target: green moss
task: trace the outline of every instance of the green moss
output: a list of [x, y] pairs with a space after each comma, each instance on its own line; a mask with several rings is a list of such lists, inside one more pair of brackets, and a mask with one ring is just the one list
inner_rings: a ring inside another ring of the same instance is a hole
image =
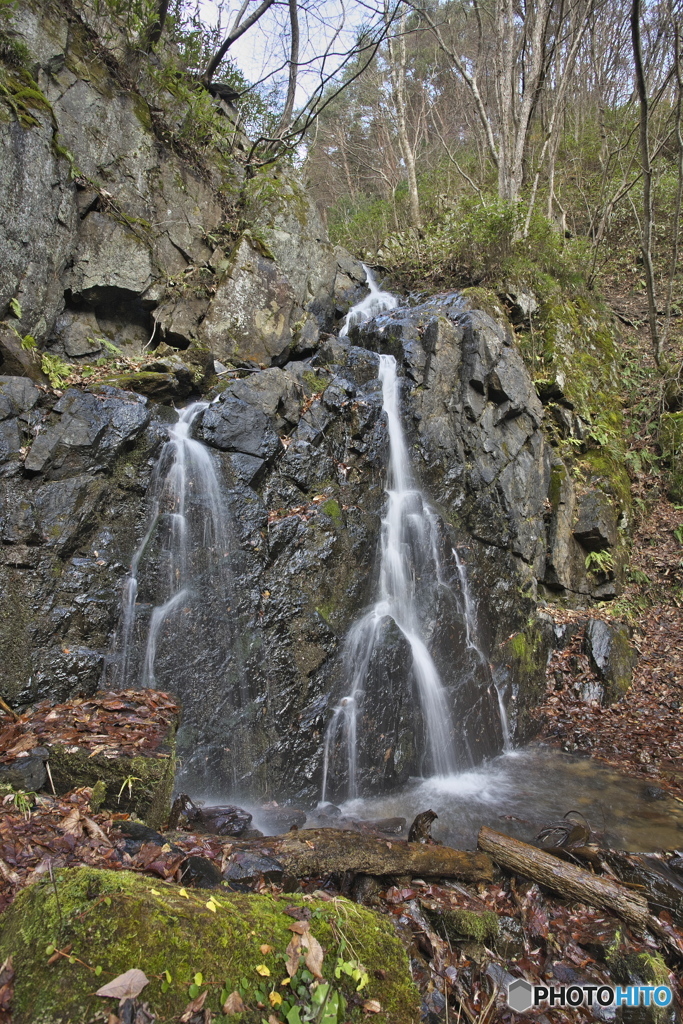
[[560, 502], [562, 486], [567, 476], [566, 467], [559, 463], [552, 466], [549, 488], [548, 491], [548, 498], [555, 512]]
[[[269, 991], [285, 992], [280, 983], [286, 976], [283, 955], [292, 936], [292, 918], [283, 912], [290, 904], [304, 905], [303, 897], [213, 893], [215, 912], [207, 908], [207, 893], [188, 892], [185, 898], [176, 886], [129, 873], [80, 868], [58, 871], [55, 884], [41, 881], [25, 889], [0, 919], [0, 950], [3, 957], [12, 954], [16, 978], [13, 1011], [14, 1024], [78, 1024], [103, 1020], [116, 1005], [93, 994], [98, 987], [131, 968], [141, 968], [150, 980], [142, 996], [163, 1022], [183, 1011], [189, 1000], [188, 989], [196, 973], [202, 973], [201, 990], [208, 989], [206, 1007], [217, 1012], [222, 988], [232, 991], [246, 979], [248, 992], [263, 980], [255, 969], [264, 964], [270, 973], [265, 980]], [[324, 950], [323, 973], [331, 981], [338, 951], [350, 949], [371, 975], [364, 994], [379, 1001], [383, 1011], [372, 1019], [383, 1024], [415, 1024], [419, 1019], [419, 997], [410, 976], [407, 957], [388, 920], [342, 899], [331, 903], [307, 899], [305, 905], [312, 913], [311, 930]], [[247, 998], [248, 1011], [237, 1018], [245, 1024], [261, 1024], [263, 1013], [255, 1008], [255, 998]], [[75, 963], [64, 956], [48, 967], [46, 947], [69, 948]], [[357, 1007], [347, 1014], [350, 1021], [366, 1019]], [[166, 970], [173, 979], [164, 993], [161, 986]], [[351, 995], [350, 980], [337, 983]], [[260, 951], [264, 944], [273, 947], [269, 953]], [[94, 967], [103, 969], [96, 977]], [[375, 973], [381, 968], [382, 980]]]
[[[606, 960], [615, 983], [625, 986], [640, 983], [652, 985], [670, 985], [670, 972], [661, 956], [657, 953], [642, 953], [628, 952], [623, 948], [620, 930], [616, 935], [613, 943], [606, 952]], [[664, 1024], [672, 1019], [668, 1008], [652, 1006], [648, 1014], [648, 1019], [654, 1024]]]
[[48, 100], [29, 71], [22, 67], [9, 69], [2, 67], [0, 71], [0, 102], [11, 110], [16, 119], [26, 128], [32, 128], [40, 123], [31, 111], [47, 112], [54, 119], [52, 107]]
[[603, 449], [591, 449], [581, 455], [578, 464], [584, 473], [592, 477], [595, 483], [618, 500], [623, 510], [631, 507], [631, 496], [630, 479], [623, 465], [619, 463], [615, 457]]
[[491, 318], [502, 326], [508, 329], [510, 328], [509, 320], [501, 303], [494, 291], [478, 286], [474, 286], [462, 289], [461, 294], [463, 297], [469, 300], [473, 309], [479, 309], [488, 314]]
[[132, 372], [114, 375], [105, 379], [105, 383], [154, 398], [165, 398], [172, 397], [177, 391], [177, 380], [172, 374], [147, 371]]
[[169, 737], [169, 753], [164, 757], [124, 756], [109, 758], [99, 755], [92, 757], [90, 751], [79, 748], [56, 746], [50, 748], [49, 762], [55, 786], [59, 792], [66, 792], [74, 787], [85, 786], [95, 787], [101, 781], [106, 787], [106, 794], [102, 804], [114, 811], [133, 813], [144, 820], [152, 827], [159, 827], [165, 822], [170, 811], [175, 769], [175, 749], [173, 737]]
[[253, 226], [244, 230], [243, 237], [248, 240], [255, 251], [265, 258], [275, 260], [275, 257], [269, 245], [264, 232]]
[[459, 908], [457, 909], [443, 909], [434, 911], [428, 910], [427, 914], [437, 930], [447, 938], [455, 942], [460, 942], [467, 939], [482, 943], [497, 936], [499, 931], [499, 920], [497, 915], [492, 911], [477, 912]]
[[309, 389], [315, 394], [321, 394], [325, 391], [329, 384], [329, 379], [318, 375], [314, 372], [309, 370], [303, 373], [303, 378]]
[[337, 500], [334, 499], [330, 499], [321, 505], [321, 511], [338, 523], [342, 521], [342, 515], [341, 508]]
[[317, 606], [316, 607], [316, 611], [328, 624], [335, 609], [335, 604], [331, 599]]
[[153, 128], [152, 120], [149, 105], [141, 95], [137, 93], [131, 93], [134, 114], [140, 123], [147, 131], [152, 132]]
[[[531, 617], [524, 629], [511, 637], [503, 647], [504, 657], [509, 669], [513, 688], [517, 693], [517, 716], [516, 731], [519, 739], [529, 738], [535, 728], [530, 710], [542, 700], [545, 692], [545, 672], [548, 649], [548, 643], [538, 619]], [[521, 598], [526, 599], [526, 595], [522, 594]]]

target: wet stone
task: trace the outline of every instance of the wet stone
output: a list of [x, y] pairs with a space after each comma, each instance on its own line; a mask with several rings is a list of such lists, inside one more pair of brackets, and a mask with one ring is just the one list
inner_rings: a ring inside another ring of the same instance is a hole
[[221, 872], [209, 859], [197, 856], [191, 856], [186, 859], [181, 866], [181, 880], [183, 884], [188, 884], [200, 888], [217, 888], [221, 883], [222, 879]]
[[30, 756], [18, 758], [13, 762], [0, 765], [0, 785], [10, 785], [15, 788], [30, 792], [38, 792], [44, 788], [47, 782], [47, 773], [45, 767], [45, 762], [48, 756], [48, 752], [46, 748], [35, 747], [31, 752]]
[[229, 882], [237, 882], [244, 883], [257, 881], [261, 877], [268, 881], [278, 882], [282, 879], [284, 871], [283, 867], [279, 862], [264, 855], [247, 851], [238, 851], [231, 855], [222, 874], [223, 879]]

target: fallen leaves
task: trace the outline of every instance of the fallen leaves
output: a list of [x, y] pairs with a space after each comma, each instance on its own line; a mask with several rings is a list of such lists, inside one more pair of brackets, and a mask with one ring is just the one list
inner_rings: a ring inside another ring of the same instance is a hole
[[237, 991], [233, 991], [228, 997], [222, 1007], [223, 1014], [227, 1016], [245, 1012], [246, 1008], [241, 996]]
[[96, 991], [97, 996], [124, 1000], [130, 998], [136, 998], [149, 981], [143, 971], [133, 968], [120, 975]]
[[44, 700], [25, 713], [14, 717], [0, 732], [0, 762], [7, 763], [39, 746], [64, 745], [92, 751], [91, 755], [118, 756], [143, 754], [150, 757], [166, 757], [168, 752], [160, 749], [170, 730], [175, 724], [179, 714], [178, 704], [165, 692], [152, 690], [127, 690], [119, 692], [101, 692], [89, 698], [77, 698], [56, 706]]
[[14, 980], [15, 974], [12, 963], [12, 957], [8, 956], [0, 968], [0, 1011], [10, 1011], [14, 988]]

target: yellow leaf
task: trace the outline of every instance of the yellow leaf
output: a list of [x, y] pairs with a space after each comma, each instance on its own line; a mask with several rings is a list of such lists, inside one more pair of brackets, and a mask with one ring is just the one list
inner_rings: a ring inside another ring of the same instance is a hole
[[282, 997], [279, 993], [275, 991], [271, 991], [269, 994], [269, 998], [270, 1002], [273, 1007], [280, 1005], [283, 1001]]
[[269, 977], [271, 973], [269, 969], [265, 964], [260, 964], [262, 965], [257, 965], [255, 969], [257, 973], [263, 977]]
[[150, 891], [152, 894], [157, 895], [161, 895], [161, 892], [153, 888], [151, 888]]
[[259, 947], [262, 954], [265, 955], [273, 951], [274, 946], [273, 948], [272, 946], [267, 944], [264, 944]]
[[180, 888], [179, 891], [179, 895], [183, 896], [185, 898], [189, 899], [189, 895], [186, 890], [185, 888]]
[[291, 978], [287, 977], [288, 978], [283, 979], [280, 983], [281, 986], [289, 985], [291, 982]]

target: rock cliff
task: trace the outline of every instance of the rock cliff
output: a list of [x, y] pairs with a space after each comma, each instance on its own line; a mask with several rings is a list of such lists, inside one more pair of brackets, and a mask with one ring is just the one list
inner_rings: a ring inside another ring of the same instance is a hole
[[[88, 10], [32, 0], [12, 22], [13, 38], [25, 47], [3, 72], [13, 98], [0, 125], [0, 310], [0, 541], [0, 650], [7, 700], [20, 707], [43, 697], [59, 700], [109, 684], [140, 685], [144, 637], [136, 634], [128, 679], [117, 678], [118, 638], [123, 580], [149, 525], [146, 491], [176, 411], [165, 402], [203, 393], [216, 400], [194, 421], [194, 435], [207, 446], [225, 487], [231, 593], [214, 593], [203, 612], [205, 627], [231, 637], [226, 658], [218, 661], [213, 645], [193, 646], [189, 627], [168, 626], [158, 645], [155, 685], [177, 692], [185, 712], [178, 743], [183, 772], [198, 791], [248, 790], [259, 795], [316, 797], [321, 783], [323, 731], [345, 684], [340, 653], [346, 630], [371, 599], [384, 490], [387, 435], [377, 374], [377, 352], [394, 354], [403, 377], [403, 408], [415, 469], [438, 512], [442, 558], [453, 592], [462, 596], [462, 565], [478, 602], [478, 639], [519, 741], [530, 735], [529, 709], [540, 697], [552, 627], [537, 611], [539, 598], [551, 593], [571, 602], [615, 593], [613, 566], [623, 548], [627, 503], [599, 472], [577, 479], [549, 441], [549, 419], [570, 437], [582, 426], [555, 391], [537, 394], [503, 314], [492, 317], [456, 293], [443, 294], [356, 327], [343, 342], [334, 335], [347, 308], [361, 294], [366, 272], [348, 253], [332, 247], [302, 187], [290, 172], [270, 170], [245, 178], [238, 162], [183, 141], [183, 112], [165, 80], [125, 58], [122, 40], [104, 38]], [[473, 698], [469, 681], [482, 670], [471, 661], [461, 600], [434, 608], [433, 648], [477, 759], [501, 750], [501, 730], [490, 715], [494, 697]], [[382, 785], [398, 785], [420, 769], [410, 738], [414, 702], [400, 638], [388, 636], [385, 675]], [[105, 359], [112, 348], [136, 357], [142, 371], [60, 393], [46, 386], [39, 351], [81, 367]], [[152, 544], [140, 563], [142, 623], [160, 598]], [[589, 572], [585, 560], [591, 551], [602, 555]], [[21, 82], [31, 80], [30, 95], [21, 99]]]

